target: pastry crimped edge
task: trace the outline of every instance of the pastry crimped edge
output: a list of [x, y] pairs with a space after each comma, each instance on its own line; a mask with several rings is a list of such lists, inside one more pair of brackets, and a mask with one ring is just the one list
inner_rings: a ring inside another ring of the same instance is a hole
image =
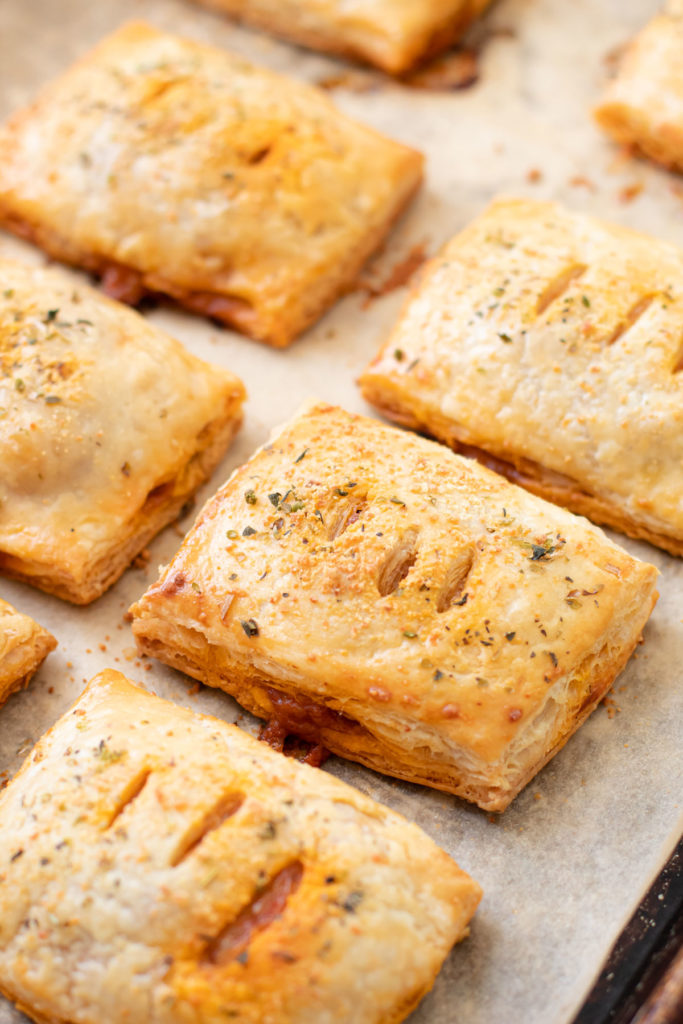
[[594, 117], [599, 126], [615, 141], [630, 148], [637, 153], [672, 171], [683, 172], [683, 130], [672, 124], [664, 125], [652, 124], [642, 112], [621, 101], [606, 99], [603, 103], [594, 110]]
[[400, 425], [423, 433], [445, 444], [456, 452], [476, 459], [482, 464], [541, 498], [562, 506], [599, 524], [611, 527], [636, 540], [644, 540], [677, 556], [683, 556], [683, 537], [666, 533], [626, 514], [624, 507], [606, 496], [588, 492], [577, 482], [522, 456], [515, 463], [513, 453], [482, 449], [477, 443], [479, 439], [469, 434], [465, 426], [440, 415], [436, 410], [429, 410], [411, 398], [409, 407], [400, 390], [388, 378], [368, 368], [361, 378], [361, 390], [364, 398], [388, 419]]
[[0, 574], [30, 584], [46, 592], [78, 605], [90, 604], [114, 584], [151, 539], [178, 516], [183, 507], [216, 468], [242, 423], [241, 405], [244, 396], [241, 388], [230, 397], [224, 416], [207, 423], [197, 438], [197, 447], [186, 463], [172, 479], [158, 484], [148, 495], [144, 504], [128, 522], [122, 525], [118, 534], [103, 553], [98, 553], [77, 577], [66, 571], [57, 571], [49, 564], [15, 556], [0, 551]]
[[[401, 1024], [419, 1005], [433, 988], [439, 973], [438, 971], [425, 986], [420, 986], [419, 990], [404, 999], [401, 1005], [393, 1012], [383, 1018], [382, 1024]], [[15, 996], [0, 982], [0, 994], [20, 1012], [38, 1024], [74, 1024], [73, 1020], [51, 1015], [42, 1014], [21, 1001], [16, 1000]], [[469, 935], [470, 928], [466, 926], [455, 941], [460, 942]]]
[[[364, 234], [360, 244], [347, 251], [335, 275], [320, 274], [316, 282], [308, 281], [305, 310], [280, 310], [274, 318], [258, 311], [244, 299], [219, 292], [195, 292], [182, 289], [159, 274], [146, 274], [135, 268], [80, 249], [43, 225], [30, 222], [0, 208], [0, 222], [5, 229], [40, 248], [51, 257], [75, 268], [85, 269], [99, 279], [111, 268], [122, 269], [137, 279], [138, 302], [146, 296], [164, 297], [185, 308], [235, 329], [247, 336], [275, 348], [286, 348], [315, 323], [343, 296], [353, 290], [358, 276], [366, 262], [379, 247], [420, 189], [423, 179], [422, 158], [413, 150], [416, 161], [411, 174], [407, 166], [401, 188], [395, 190], [394, 200], [382, 221], [373, 232]], [[221, 300], [221, 312], [208, 311], [212, 300]]]
[[493, 0], [464, 0], [461, 10], [446, 17], [431, 33], [425, 45], [417, 45], [409, 39], [394, 48], [381, 38], [370, 38], [366, 44], [354, 44], [334, 37], [333, 28], [329, 33], [304, 25], [291, 26], [279, 21], [275, 25], [270, 15], [251, 10], [248, 15], [230, 10], [219, 0], [194, 0], [199, 4], [242, 23], [287, 39], [299, 45], [368, 63], [391, 75], [398, 76], [405, 74], [435, 57], [455, 44], [476, 18], [481, 16]]
[[[554, 732], [552, 745], [538, 757], [532, 755], [512, 779], [508, 778], [503, 760], [501, 768], [479, 786], [467, 781], [457, 767], [435, 759], [410, 758], [408, 749], [399, 743], [391, 744], [348, 715], [348, 709], [342, 714], [350, 726], [338, 729], [316, 724], [310, 731], [297, 727], [296, 734], [313, 743], [320, 743], [331, 752], [405, 781], [422, 784], [468, 799], [487, 811], [503, 811], [545, 764], [549, 762], [603, 699], [640, 640], [641, 632], [656, 602], [658, 596], [647, 579], [635, 595], [634, 606], [622, 622], [615, 623], [610, 633], [601, 637], [598, 649], [587, 656], [566, 679], [565, 691], [575, 690], [573, 697], [564, 702], [561, 722]], [[291, 685], [292, 669], [278, 675], [278, 665], [269, 659], [270, 676], [238, 660], [236, 651], [231, 652], [231, 661], [227, 670], [222, 671], [205, 637], [195, 629], [187, 629], [148, 613], [144, 619], [134, 619], [133, 629], [139, 650], [209, 685], [226, 691], [251, 713], [266, 720], [277, 716], [270, 693], [304, 698], [304, 703], [339, 714], [334, 697], [325, 703], [318, 694], [306, 696], [305, 676]], [[626, 626], [630, 635], [629, 643], [620, 642], [618, 625]], [[613, 636], [617, 643], [617, 656], [609, 654], [610, 640]]]
[[34, 628], [30, 637], [7, 654], [0, 657], [0, 706], [13, 694], [27, 687], [33, 677], [47, 656], [58, 645], [55, 637], [46, 629], [34, 622]]

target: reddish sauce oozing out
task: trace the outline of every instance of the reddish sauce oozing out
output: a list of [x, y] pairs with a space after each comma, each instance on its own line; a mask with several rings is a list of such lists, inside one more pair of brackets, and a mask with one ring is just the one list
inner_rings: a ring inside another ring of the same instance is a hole
[[312, 745], [312, 749], [301, 759], [306, 763], [320, 766], [329, 754], [320, 742], [320, 733], [326, 728], [347, 732], [357, 728], [357, 724], [351, 719], [323, 705], [300, 695], [287, 695], [268, 687], [267, 692], [272, 708], [272, 713], [268, 721], [259, 734], [259, 738], [281, 753], [289, 736], [299, 737]]
[[102, 287], [106, 294], [112, 298], [130, 305], [138, 305], [145, 293], [141, 274], [136, 270], [116, 264], [110, 264], [104, 271], [102, 278]]
[[299, 887], [303, 873], [303, 866], [300, 861], [295, 861], [282, 869], [256, 898], [228, 925], [211, 941], [204, 953], [203, 959], [212, 965], [223, 965], [235, 959], [246, 950], [254, 935], [266, 928], [284, 912], [288, 899]]
[[223, 295], [207, 292], [190, 292], [182, 297], [181, 301], [183, 305], [203, 315], [222, 322], [231, 323], [239, 313], [245, 313], [250, 308], [247, 302], [234, 296]]

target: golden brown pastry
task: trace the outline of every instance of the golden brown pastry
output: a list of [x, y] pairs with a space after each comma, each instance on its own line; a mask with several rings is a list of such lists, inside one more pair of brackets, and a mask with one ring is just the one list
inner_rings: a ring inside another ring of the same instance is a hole
[[102, 275], [105, 291], [133, 304], [147, 291], [164, 293], [192, 308], [275, 346], [285, 346], [314, 321], [351, 285], [365, 260], [379, 244], [420, 182], [422, 156], [341, 115], [321, 91], [252, 66], [239, 57], [133, 22], [117, 31], [42, 93], [32, 107], [15, 115], [0, 133], [0, 223], [37, 243], [52, 255]]
[[131, 611], [139, 649], [235, 696], [251, 712], [271, 720], [270, 734], [296, 734], [385, 773], [459, 794], [487, 809], [501, 810], [564, 743], [598, 703], [628, 659], [654, 604], [656, 571], [610, 543], [598, 528], [509, 484], [503, 478], [437, 444], [321, 404], [300, 415], [238, 471], [206, 506], [171, 564]]
[[480, 888], [416, 826], [331, 776], [274, 753], [233, 725], [180, 708], [131, 685], [119, 672], [104, 671], [94, 679], [74, 707], [41, 740], [0, 799], [0, 990], [40, 1024], [74, 1021], [103, 1024], [212, 1024], [233, 1019], [245, 1024], [399, 1024], [430, 987], [452, 944], [464, 937], [481, 895]]
[[634, 39], [623, 56], [617, 75], [610, 84], [602, 101], [594, 113], [601, 127], [619, 142], [633, 145], [652, 159], [678, 171], [683, 171], [683, 0], [670, 0]]
[[0, 262], [0, 572], [79, 604], [91, 602], [110, 586], [156, 533], [171, 521], [219, 462], [240, 423], [244, 389], [239, 378], [197, 358], [131, 310], [86, 287], [75, 286], [61, 271], [36, 269], [7, 259]]
[[313, 48], [359, 58], [394, 74], [407, 71], [417, 63], [438, 53], [454, 43], [474, 20], [489, 6], [492, 0], [197, 0], [205, 5], [239, 18], [247, 23]]
[[503, 198], [455, 237], [425, 269], [391, 336], [361, 378], [362, 394], [388, 417], [431, 434], [460, 451], [472, 454], [533, 492], [634, 537], [643, 538], [677, 555], [683, 552], [683, 252], [673, 245], [542, 202]]
[[26, 686], [45, 658], [56, 646], [56, 641], [53, 636], [30, 617], [21, 613], [8, 603], [0, 599], [0, 706], [4, 703], [10, 695]]

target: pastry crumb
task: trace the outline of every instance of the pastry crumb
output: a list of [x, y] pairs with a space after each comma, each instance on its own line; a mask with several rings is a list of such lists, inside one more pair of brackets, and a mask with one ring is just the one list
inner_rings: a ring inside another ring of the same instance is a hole
[[583, 175], [576, 175], [569, 179], [569, 184], [573, 187], [583, 187], [590, 191], [595, 192], [596, 188], [595, 184], [590, 179]]
[[382, 283], [374, 284], [370, 276], [361, 278], [358, 283], [359, 290], [365, 291], [366, 297], [361, 308], [368, 308], [374, 299], [385, 295], [407, 284], [416, 272], [428, 258], [424, 241], [413, 246], [406, 255], [394, 265]]
[[150, 557], [149, 549], [145, 548], [140, 552], [138, 553], [131, 563], [133, 568], [140, 569], [145, 569], [148, 565]]
[[644, 190], [644, 184], [641, 182], [637, 182], [622, 188], [618, 194], [619, 201], [625, 204], [633, 201]]

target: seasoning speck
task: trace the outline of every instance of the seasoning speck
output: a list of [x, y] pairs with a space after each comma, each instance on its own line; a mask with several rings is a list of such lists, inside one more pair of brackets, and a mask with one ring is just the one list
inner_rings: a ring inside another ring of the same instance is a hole
[[354, 913], [361, 902], [363, 898], [363, 892], [355, 890], [351, 892], [341, 904], [344, 910], [350, 913]]

